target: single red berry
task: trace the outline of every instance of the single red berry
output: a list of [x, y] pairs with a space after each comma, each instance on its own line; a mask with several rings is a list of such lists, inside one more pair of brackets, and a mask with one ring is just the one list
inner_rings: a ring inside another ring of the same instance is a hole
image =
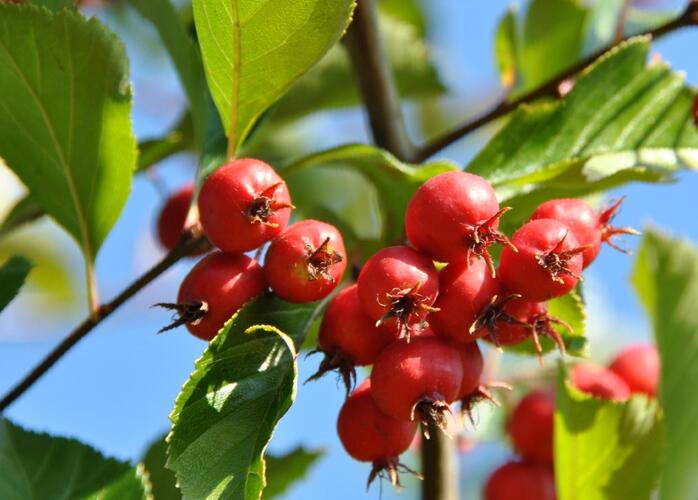
[[484, 496], [485, 500], [555, 500], [556, 496], [554, 476], [551, 466], [525, 461], [511, 461], [500, 467], [491, 475], [486, 484]]
[[655, 347], [650, 344], [637, 344], [627, 348], [618, 355], [608, 368], [625, 381], [632, 393], [641, 393], [652, 397], [656, 397], [660, 373], [660, 363], [659, 356]]
[[639, 234], [635, 229], [624, 227], [615, 227], [610, 224], [623, 200], [623, 197], [607, 208], [598, 213], [584, 200], [570, 198], [572, 199], [555, 199], [545, 202], [538, 207], [531, 216], [531, 220], [544, 219], [555, 219], [567, 225], [580, 246], [587, 247], [582, 253], [583, 259], [583, 267], [586, 268], [598, 255], [602, 242], [606, 242], [615, 249], [626, 252], [615, 244], [612, 237], [622, 234]]
[[581, 254], [586, 248], [580, 246], [572, 233], [566, 225], [553, 219], [538, 219], [525, 224], [514, 234], [512, 241], [518, 250], [516, 253], [507, 246], [502, 252], [498, 274], [504, 287], [512, 293], [519, 294], [526, 300], [537, 302], [564, 295], [572, 290], [580, 279], [583, 260]]
[[518, 454], [524, 458], [533, 461], [552, 465], [553, 459], [553, 435], [555, 406], [554, 393], [548, 390], [534, 390], [521, 399], [514, 409], [508, 421], [507, 429], [512, 441], [513, 447]]
[[271, 166], [259, 160], [246, 158], [230, 162], [222, 166], [209, 176], [203, 184], [199, 195], [198, 202], [201, 223], [210, 241], [220, 249], [229, 252], [245, 252], [253, 250], [280, 234], [288, 222], [292, 206], [287, 186]]
[[265, 275], [272, 291], [285, 300], [297, 303], [312, 302], [326, 297], [340, 282], [346, 267], [345, 247], [341, 234], [334, 226], [311, 219], [301, 221], [290, 226], [271, 243], [266, 254], [264, 264]]
[[414, 247], [440, 262], [449, 262], [465, 258], [469, 260], [471, 256], [480, 256], [491, 264], [488, 248], [495, 242], [509, 244], [505, 235], [498, 231], [499, 218], [507, 209], [500, 209], [494, 190], [486, 180], [479, 176], [463, 172], [449, 172], [435, 176], [424, 183], [417, 191], [408, 204], [405, 221], [405, 229], [409, 240]]
[[318, 337], [318, 351], [325, 355], [317, 373], [310, 378], [313, 380], [319, 378], [327, 372], [333, 370], [338, 370], [345, 384], [348, 392], [356, 380], [355, 366], [364, 366], [372, 364], [383, 349], [397, 338], [396, 332], [388, 329], [376, 327], [375, 322], [366, 315], [361, 308], [358, 293], [358, 286], [354, 284], [338, 293], [329, 303], [322, 320]]
[[195, 265], [181, 283], [176, 304], [162, 303], [155, 305], [175, 310], [178, 316], [172, 324], [162, 329], [161, 332], [183, 325], [194, 335], [205, 340], [213, 339], [226, 322], [246, 303], [256, 297], [265, 293], [267, 289], [263, 271], [256, 261], [244, 255], [226, 253], [218, 251], [206, 256]]
[[477, 342], [469, 342], [465, 344], [453, 344], [460, 356], [463, 374], [459, 392], [457, 399], [461, 399], [465, 398], [477, 390], [480, 385], [480, 381], [484, 367], [484, 361], [480, 350], [478, 346]]
[[377, 477], [386, 474], [393, 485], [399, 486], [398, 470], [407, 469], [398, 462], [398, 456], [409, 448], [415, 436], [418, 423], [404, 420], [399, 420], [387, 415], [380, 410], [372, 398], [370, 379], [366, 379], [344, 402], [338, 417], [337, 426], [338, 434], [343, 445], [348, 454], [357, 460], [372, 463], [373, 467], [369, 477], [369, 484]]
[[590, 364], [580, 364], [573, 367], [571, 371], [571, 380], [573, 385], [579, 390], [583, 392], [602, 399], [608, 399], [621, 401], [627, 399], [631, 393], [630, 389], [623, 379], [607, 368]]
[[157, 222], [157, 229], [160, 243], [166, 250], [172, 250], [180, 240], [185, 225], [186, 219], [191, 203], [194, 190], [194, 184], [188, 184], [177, 191], [168, 198], [159, 214]]
[[372, 396], [381, 410], [392, 417], [409, 421], [417, 419], [427, 428], [431, 423], [446, 428], [446, 412], [450, 411], [449, 404], [458, 398], [463, 378], [462, 357], [456, 348], [437, 337], [422, 336], [415, 338], [408, 342], [404, 339], [396, 341], [385, 349], [376, 360], [371, 374]]
[[432, 307], [437, 297], [439, 286], [438, 273], [431, 260], [418, 252], [406, 246], [393, 246], [382, 249], [368, 259], [361, 271], [357, 282], [362, 307], [366, 314], [375, 321], [399, 332], [401, 336], [409, 336], [412, 331], [420, 328], [429, 312], [433, 311]]
[[492, 276], [486, 263], [483, 259], [473, 259], [469, 262], [462, 259], [449, 263], [439, 274], [440, 291], [438, 299], [434, 305], [438, 310], [430, 315], [429, 322], [437, 335], [460, 342], [470, 342], [485, 334], [484, 330], [476, 331], [473, 327], [477, 319], [486, 307], [501, 294], [501, 288], [498, 279]]

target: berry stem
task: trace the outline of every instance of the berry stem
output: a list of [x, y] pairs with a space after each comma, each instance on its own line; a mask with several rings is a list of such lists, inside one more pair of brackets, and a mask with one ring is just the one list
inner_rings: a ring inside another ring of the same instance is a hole
[[422, 500], [458, 500], [458, 470], [456, 466], [456, 458], [455, 441], [449, 437], [435, 424], [425, 431], [430, 434], [430, 439], [422, 440], [422, 472], [423, 476], [422, 489]]

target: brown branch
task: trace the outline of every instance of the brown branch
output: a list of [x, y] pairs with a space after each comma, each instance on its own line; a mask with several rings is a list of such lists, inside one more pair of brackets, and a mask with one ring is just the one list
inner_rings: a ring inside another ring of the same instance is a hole
[[65, 354], [84, 337], [105, 319], [115, 310], [183, 257], [190, 254], [206, 242], [203, 236], [198, 237], [188, 236], [183, 239], [180, 244], [171, 251], [159, 262], [144, 274], [137, 279], [110, 302], [99, 307], [96, 312], [81, 323], [30, 372], [11, 390], [0, 401], [0, 413], [4, 411], [39, 379]]
[[[502, 101], [488, 112], [465, 123], [429, 141], [414, 153], [413, 161], [422, 162], [433, 155], [457, 141], [473, 131], [489, 123], [510, 113], [522, 104], [530, 102], [546, 96], [557, 95], [557, 89], [562, 82], [575, 75], [588, 66], [607, 51], [630, 37], [628, 37], [608, 47], [594, 53], [544, 83], [535, 89], [511, 101]], [[685, 27], [698, 25], [698, 0], [692, 0], [682, 15], [652, 30], [633, 36], [649, 35], [655, 39]]]
[[422, 488], [422, 500], [458, 500], [458, 473], [454, 440], [436, 426], [429, 428], [430, 439], [422, 439], [422, 473], [423, 477]]

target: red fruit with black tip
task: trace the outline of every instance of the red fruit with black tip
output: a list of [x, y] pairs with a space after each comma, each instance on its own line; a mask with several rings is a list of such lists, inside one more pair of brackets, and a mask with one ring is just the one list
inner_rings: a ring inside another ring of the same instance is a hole
[[630, 397], [631, 393], [630, 389], [623, 379], [607, 368], [590, 364], [579, 364], [572, 368], [570, 374], [572, 384], [580, 391], [599, 398], [604, 399], [623, 401]]
[[239, 253], [253, 250], [280, 234], [288, 223], [292, 206], [287, 186], [271, 166], [260, 160], [245, 158], [230, 162], [222, 166], [209, 176], [203, 184], [198, 199], [198, 205], [201, 223], [210, 241], [221, 250]]
[[487, 263], [482, 259], [472, 259], [469, 263], [462, 259], [449, 263], [439, 274], [440, 291], [438, 299], [434, 305], [438, 310], [430, 315], [429, 322], [437, 335], [460, 342], [471, 342], [486, 334], [486, 330], [474, 330], [473, 326], [481, 313], [502, 292], [499, 280], [491, 275]]
[[371, 375], [371, 391], [374, 399], [381, 410], [395, 418], [408, 421], [415, 420], [421, 421], [426, 428], [432, 424], [446, 428], [446, 413], [450, 411], [449, 404], [458, 398], [463, 380], [463, 371], [461, 355], [454, 346], [436, 337], [423, 336], [414, 338], [409, 343], [404, 339], [398, 340], [386, 348], [376, 359]]
[[158, 237], [162, 247], [168, 250], [172, 250], [178, 243], [182, 235], [194, 192], [194, 184], [188, 184], [171, 195], [167, 200], [163, 206], [158, 217], [157, 224]]
[[509, 292], [521, 295], [524, 300], [539, 302], [564, 295], [574, 289], [580, 278], [583, 261], [581, 253], [586, 249], [580, 246], [570, 229], [563, 223], [553, 219], [537, 219], [524, 224], [513, 236], [512, 241], [519, 252], [512, 251], [508, 246], [502, 252], [498, 274], [502, 284]]
[[417, 428], [417, 423], [393, 418], [381, 411], [374, 401], [371, 395], [371, 384], [368, 378], [347, 398], [340, 411], [337, 423], [337, 429], [341, 442], [348, 454], [357, 460], [364, 462], [371, 462], [373, 467], [369, 477], [369, 484], [376, 477], [386, 473], [392, 484], [399, 486], [398, 470], [404, 468], [398, 461], [398, 456], [409, 448], [415, 436]]
[[640, 393], [652, 397], [656, 397], [660, 373], [660, 363], [659, 356], [655, 347], [650, 344], [637, 344], [627, 348], [618, 355], [609, 366], [609, 369], [625, 381], [632, 393]]
[[522, 457], [530, 460], [546, 464], [553, 464], [553, 434], [555, 405], [554, 392], [546, 390], [534, 390], [521, 399], [514, 409], [508, 422], [507, 429], [512, 441], [514, 450]]
[[497, 469], [490, 477], [485, 485], [484, 500], [556, 500], [555, 482], [552, 468], [550, 466], [527, 461], [513, 461], [505, 464]]
[[193, 335], [205, 340], [211, 340], [231, 317], [246, 303], [268, 291], [263, 271], [256, 261], [244, 255], [226, 253], [218, 251], [208, 255], [196, 264], [181, 283], [176, 304], [161, 303], [156, 305], [177, 311], [178, 318], [170, 325], [160, 331], [165, 331], [184, 324]]
[[346, 254], [342, 236], [334, 226], [318, 221], [309, 219], [301, 221], [290, 226], [270, 244], [265, 257], [264, 268], [266, 279], [273, 292], [288, 302], [303, 303], [312, 302], [324, 298], [338, 285], [346, 268]]
[[412, 331], [421, 328], [437, 297], [439, 288], [439, 277], [433, 263], [429, 258], [406, 246], [393, 246], [382, 249], [368, 259], [361, 271], [357, 282], [362, 307], [368, 316], [387, 328], [391, 328], [402, 336], [409, 336]]
[[414, 247], [440, 262], [449, 262], [474, 256], [482, 257], [491, 264], [488, 248], [495, 242], [508, 244], [508, 238], [498, 231], [499, 218], [506, 209], [500, 209], [494, 190], [486, 180], [479, 176], [464, 172], [448, 172], [433, 177], [421, 185], [408, 204], [405, 221], [405, 229], [409, 240]]

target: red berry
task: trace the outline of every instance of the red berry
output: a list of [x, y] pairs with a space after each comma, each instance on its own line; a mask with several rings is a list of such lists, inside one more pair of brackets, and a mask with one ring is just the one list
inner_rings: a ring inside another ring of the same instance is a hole
[[426, 426], [436, 424], [442, 427], [446, 425], [445, 412], [451, 411], [447, 405], [458, 398], [463, 378], [463, 371], [461, 357], [457, 349], [436, 337], [423, 336], [415, 338], [410, 342], [399, 340], [387, 347], [376, 359], [371, 375], [372, 394], [379, 408], [392, 417], [408, 421], [417, 418]]
[[375, 322], [366, 315], [361, 308], [358, 294], [358, 286], [354, 284], [338, 293], [330, 302], [324, 314], [321, 324], [318, 337], [318, 351], [323, 353], [325, 357], [321, 363], [317, 374], [310, 379], [317, 379], [328, 371], [337, 369], [342, 377], [349, 391], [356, 377], [354, 366], [364, 366], [372, 364], [383, 349], [398, 337], [392, 330], [376, 327]]
[[580, 278], [583, 260], [580, 254], [585, 249], [580, 246], [572, 233], [566, 225], [553, 219], [538, 219], [525, 224], [514, 234], [512, 241], [518, 250], [518, 253], [508, 247], [504, 248], [500, 259], [499, 276], [504, 287], [512, 293], [520, 294], [523, 299], [538, 302], [566, 294], [575, 287]]
[[287, 186], [270, 165], [259, 160], [253, 159], [241, 159], [225, 164], [208, 177], [202, 186], [198, 201], [201, 223], [210, 241], [219, 248], [228, 252], [244, 252], [253, 250], [281, 233], [287, 224], [292, 206]]
[[184, 324], [193, 335], [205, 340], [213, 339], [226, 322], [247, 302], [266, 292], [267, 288], [262, 269], [256, 261], [244, 255], [224, 253], [217, 251], [206, 256], [193, 267], [181, 284], [176, 304], [156, 304], [163, 307], [177, 311], [178, 317], [173, 323], [160, 331], [165, 331]]
[[460, 342], [470, 342], [485, 334], [485, 330], [478, 332], [472, 328], [481, 313], [501, 292], [500, 285], [498, 279], [492, 276], [486, 263], [483, 259], [472, 259], [469, 264], [465, 259], [449, 263], [439, 274], [440, 292], [435, 307], [439, 310], [430, 315], [429, 321], [436, 334]]
[[490, 262], [488, 247], [495, 242], [508, 243], [507, 238], [498, 231], [499, 218], [506, 209], [500, 209], [495, 192], [487, 181], [479, 176], [463, 172], [449, 172], [435, 176], [424, 183], [417, 191], [408, 204], [405, 221], [405, 228], [409, 241], [418, 249], [437, 261], [448, 262], [465, 258], [470, 259], [471, 255], [480, 256]]
[[488, 480], [485, 487], [485, 500], [555, 500], [556, 496], [554, 476], [550, 466], [525, 461], [515, 462], [511, 461], [505, 464], [497, 469]]
[[698, 96], [697, 94], [694, 98], [692, 112], [693, 110], [693, 118], [695, 126], [698, 127]]
[[625, 381], [632, 393], [642, 393], [652, 397], [656, 397], [660, 371], [660, 361], [656, 348], [650, 344], [636, 344], [626, 349], [617, 356], [608, 368]]
[[624, 400], [630, 397], [631, 392], [627, 384], [618, 375], [604, 367], [588, 364], [581, 364], [573, 367], [571, 371], [571, 379], [572, 383], [578, 390], [601, 399]]
[[181, 238], [184, 227], [191, 203], [194, 190], [194, 184], [188, 184], [177, 191], [170, 196], [165, 203], [159, 215], [157, 222], [158, 237], [161, 244], [166, 250], [172, 250]]
[[463, 399], [477, 391], [480, 386], [480, 380], [483, 372], [484, 362], [481, 352], [476, 342], [471, 342], [464, 344], [453, 344], [460, 356], [463, 374], [459, 392], [457, 399]]
[[553, 460], [553, 437], [555, 402], [553, 392], [545, 390], [537, 390], [530, 393], [520, 400], [514, 409], [508, 422], [507, 429], [512, 441], [513, 447], [518, 454], [524, 458], [541, 463], [552, 464]]
[[438, 294], [439, 282], [438, 274], [432, 261], [418, 252], [406, 246], [393, 246], [381, 250], [368, 259], [361, 271], [357, 282], [362, 307], [369, 317], [409, 337], [410, 332], [419, 328], [425, 320], [427, 314], [433, 310], [432, 306]]
[[272, 291], [285, 300], [298, 303], [312, 302], [324, 298], [339, 284], [346, 267], [345, 249], [342, 237], [336, 228], [328, 224], [314, 220], [304, 220], [292, 225], [271, 243], [266, 254], [264, 264], [265, 275]]
[[368, 378], [346, 399], [340, 411], [337, 423], [337, 431], [343, 445], [348, 454], [357, 460], [373, 463], [373, 468], [369, 479], [369, 483], [384, 470], [388, 473], [392, 483], [397, 485], [398, 456], [409, 448], [416, 433], [417, 423], [393, 418], [382, 412], [377, 406], [372, 398], [370, 380]]

